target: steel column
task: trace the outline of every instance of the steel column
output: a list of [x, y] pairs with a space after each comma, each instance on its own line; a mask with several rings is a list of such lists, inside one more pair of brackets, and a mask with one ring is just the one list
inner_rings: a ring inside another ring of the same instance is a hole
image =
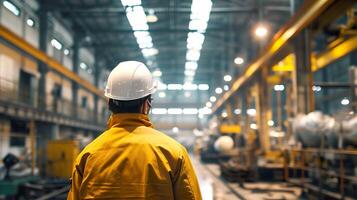
[[295, 115], [299, 113], [308, 113], [314, 110], [314, 98], [312, 89], [313, 81], [311, 62], [311, 43], [310, 32], [307, 28], [295, 39], [295, 47], [294, 45], [296, 58], [295, 60], [296, 64], [295, 70], [293, 72], [293, 85], [294, 107], [293, 111]]
[[[77, 32], [74, 36], [73, 53], [73, 71], [77, 76], [79, 72], [80, 59], [79, 56], [80, 44], [83, 37], [83, 35], [81, 32]], [[78, 91], [79, 87], [77, 82], [73, 81], [72, 82], [72, 113], [74, 117], [77, 117], [78, 115]]]

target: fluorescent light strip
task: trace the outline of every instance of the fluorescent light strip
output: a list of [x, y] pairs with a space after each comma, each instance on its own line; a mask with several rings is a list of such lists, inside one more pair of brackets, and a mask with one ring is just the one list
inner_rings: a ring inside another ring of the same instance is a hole
[[191, 20], [189, 24], [189, 30], [192, 31], [188, 33], [187, 40], [186, 65], [185, 63], [185, 82], [192, 83], [194, 79], [195, 73], [197, 69], [197, 63], [200, 57], [200, 51], [204, 42], [205, 37], [203, 33], [206, 31], [212, 6], [212, 0], [193, 0], [191, 7], [191, 13], [190, 18]]
[[196, 114], [205, 115], [209, 114], [212, 112], [210, 108], [205, 107], [205, 108], [198, 109], [196, 108], [159, 108], [153, 108], [152, 110], [152, 114], [155, 115], [167, 115], [165, 114], [174, 115], [198, 115]]
[[195, 90], [199, 90], [204, 91], [209, 90], [209, 85], [207, 84], [194, 84], [190, 83], [180, 84], [169, 84], [167, 85], [160, 82], [159, 81], [157, 88], [159, 90], [174, 90], [172, 91], [180, 90], [191, 91]]

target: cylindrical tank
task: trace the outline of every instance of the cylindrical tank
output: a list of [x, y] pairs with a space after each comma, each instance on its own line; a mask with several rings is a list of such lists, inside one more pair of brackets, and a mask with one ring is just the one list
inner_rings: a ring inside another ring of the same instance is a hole
[[234, 143], [233, 139], [229, 136], [221, 136], [215, 141], [214, 146], [215, 150], [217, 150], [219, 152], [226, 152], [233, 149], [234, 145]]

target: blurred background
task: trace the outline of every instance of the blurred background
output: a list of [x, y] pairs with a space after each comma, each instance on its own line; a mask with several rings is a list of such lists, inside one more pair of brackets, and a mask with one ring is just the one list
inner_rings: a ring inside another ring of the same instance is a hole
[[120, 62], [130, 60], [141, 61], [148, 66], [157, 82], [158, 90], [153, 97], [153, 108], [149, 116], [155, 127], [182, 143], [190, 152], [198, 174], [204, 199], [357, 199], [357, 124], [357, 33], [356, 0], [165, 0], [0, 0], [0, 160], [0, 199], [66, 199], [73, 161], [82, 149], [105, 130], [109, 113], [103, 93], [109, 73]]

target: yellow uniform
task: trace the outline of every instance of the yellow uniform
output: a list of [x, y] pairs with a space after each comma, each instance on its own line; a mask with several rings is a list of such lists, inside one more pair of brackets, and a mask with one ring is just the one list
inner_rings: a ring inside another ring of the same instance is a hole
[[83, 150], [76, 160], [73, 172], [71, 189], [68, 195], [68, 200], [91, 199], [147, 199], [154, 200], [158, 199], [163, 200], [179, 199], [186, 200], [197, 200], [201, 199], [198, 182], [186, 150], [183, 146], [164, 134], [152, 128], [152, 125], [147, 116], [142, 114], [113, 114], [108, 123], [109, 130], [103, 133]]

